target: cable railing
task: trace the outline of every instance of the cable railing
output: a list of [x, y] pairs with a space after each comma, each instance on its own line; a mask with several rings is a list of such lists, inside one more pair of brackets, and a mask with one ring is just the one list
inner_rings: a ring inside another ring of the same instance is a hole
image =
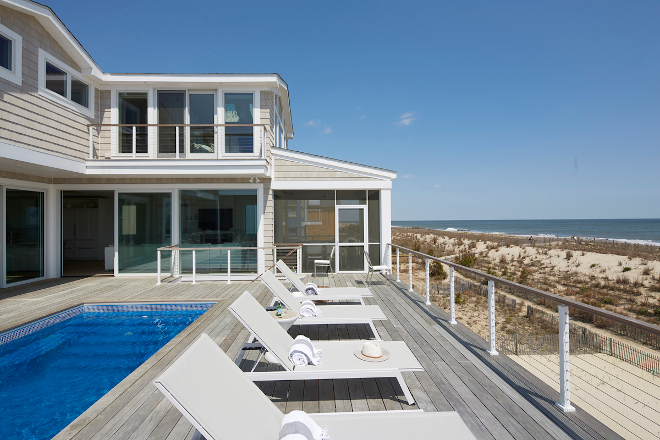
[[[268, 124], [88, 124], [89, 138], [89, 159], [100, 158], [102, 150], [101, 133], [104, 129], [116, 129], [116, 151], [111, 151], [110, 140], [111, 136], [106, 136], [105, 153], [110, 153], [110, 158], [124, 158], [141, 159], [164, 158], [187, 159], [212, 155], [229, 158], [234, 157], [255, 157], [265, 158]], [[94, 127], [98, 127], [97, 139], [95, 144]], [[225, 146], [218, 156], [218, 145]], [[257, 133], [252, 132], [252, 127], [257, 127]], [[223, 136], [225, 141], [221, 142]]]
[[279, 256], [284, 256], [291, 264], [291, 258], [298, 264], [289, 266], [295, 270], [300, 271], [300, 255], [301, 245], [288, 244], [262, 247], [248, 247], [213, 245], [193, 247], [184, 247], [177, 245], [161, 247], [157, 249], [157, 285], [161, 285], [163, 277], [162, 252], [171, 252], [168, 276], [176, 278], [183, 277], [190, 277], [192, 284], [196, 284], [199, 279], [216, 279], [220, 276], [225, 277], [227, 284], [231, 284], [233, 279], [249, 279], [259, 272], [259, 261], [265, 262], [267, 252], [274, 263]]
[[[557, 339], [558, 343], [560, 400], [557, 404], [564, 412], [575, 411], [570, 402], [571, 397], [570, 378], [570, 355], [572, 351], [569, 343], [571, 332], [571, 327], [569, 321], [569, 309], [577, 310], [641, 330], [653, 335], [660, 335], [660, 326], [645, 322], [607, 310], [521, 284], [467, 267], [445, 259], [428, 255], [424, 253], [393, 244], [388, 244], [393, 254], [389, 259], [390, 265], [395, 264], [397, 269], [392, 268], [391, 273], [396, 276], [396, 281], [401, 283], [401, 254], [408, 254], [408, 291], [413, 292], [413, 256], [423, 260], [425, 269], [425, 305], [431, 305], [430, 261], [438, 262], [449, 267], [449, 306], [450, 324], [457, 325], [455, 309], [456, 300], [455, 277], [455, 269], [487, 281], [488, 315], [488, 354], [493, 355], [498, 355], [496, 336], [495, 315], [495, 284], [522, 292], [531, 297], [542, 298], [558, 305], [558, 314], [557, 318], [558, 330]], [[510, 341], [509, 336], [506, 345], [512, 344], [516, 351], [517, 340]], [[584, 345], [586, 341], [579, 341]]]

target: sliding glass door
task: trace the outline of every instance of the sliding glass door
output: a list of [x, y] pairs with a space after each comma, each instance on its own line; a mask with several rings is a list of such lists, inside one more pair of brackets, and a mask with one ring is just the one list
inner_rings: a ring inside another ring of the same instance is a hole
[[189, 95], [189, 122], [191, 126], [188, 131], [189, 135], [189, 149], [190, 157], [199, 158], [213, 158], [217, 157], [215, 145], [216, 145], [216, 127], [210, 126], [195, 126], [195, 124], [214, 124], [216, 112], [215, 94], [212, 92], [193, 92], [191, 91]]
[[[186, 91], [157, 91], [157, 100], [158, 124], [185, 124], [186, 96]], [[176, 137], [177, 128], [173, 126], [158, 126], [158, 158], [172, 158], [176, 156], [177, 136]], [[185, 156], [185, 131], [184, 127], [179, 127], [178, 145], [180, 158]]]
[[6, 270], [6, 285], [44, 277], [44, 192], [10, 189], [6, 189], [5, 198], [6, 228], [5, 244]]

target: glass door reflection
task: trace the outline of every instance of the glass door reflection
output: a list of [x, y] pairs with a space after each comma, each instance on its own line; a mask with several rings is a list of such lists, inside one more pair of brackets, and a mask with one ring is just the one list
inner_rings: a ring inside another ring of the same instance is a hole
[[10, 284], [44, 277], [44, 194], [41, 192], [7, 189], [5, 209], [6, 215], [6, 284]]

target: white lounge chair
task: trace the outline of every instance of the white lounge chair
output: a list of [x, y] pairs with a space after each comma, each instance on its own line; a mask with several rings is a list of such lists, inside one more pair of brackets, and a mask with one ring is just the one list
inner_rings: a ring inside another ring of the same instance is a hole
[[[204, 437], [208, 440], [226, 440], [239, 438], [277, 440], [284, 415], [239, 369], [208, 335], [203, 334], [154, 381], [155, 385], [194, 427], [197, 431], [194, 438]], [[475, 438], [456, 412], [425, 412], [409, 411], [385, 411], [342, 413], [310, 414], [318, 425], [326, 428], [333, 439], [353, 440], [373, 438], [384, 440], [403, 440], [413, 437], [420, 440], [436, 440], [441, 433], [443, 437], [469, 440]]]
[[341, 288], [319, 288], [320, 295], [305, 295], [305, 285], [288, 266], [280, 259], [276, 264], [277, 269], [284, 275], [297, 291], [298, 292], [293, 292], [295, 296], [302, 297], [306, 299], [317, 300], [337, 300], [358, 299], [362, 302], [361, 297], [372, 297], [373, 295], [370, 289], [366, 288], [349, 287]]
[[367, 284], [369, 287], [373, 280], [373, 276], [375, 272], [386, 272], [386, 277], [389, 283], [389, 276], [390, 270], [389, 266], [385, 265], [373, 265], [370, 258], [369, 254], [366, 250], [364, 253], [368, 265]]
[[[409, 404], [413, 404], [414, 400], [402, 377], [402, 372], [413, 371], [423, 371], [422, 366], [405, 343], [398, 341], [378, 341], [379, 346], [390, 352], [390, 358], [382, 362], [367, 362], [360, 359], [355, 355], [355, 350], [362, 347], [364, 341], [314, 341], [314, 346], [322, 351], [322, 365], [294, 366], [288, 355], [294, 340], [265, 310], [249, 292], [245, 292], [228, 307], [234, 315], [270, 354], [270, 358], [275, 360], [283, 367], [284, 371], [245, 372], [246, 376], [255, 381], [300, 380], [393, 377], [398, 380]], [[244, 349], [255, 348], [255, 343], [246, 343]], [[237, 360], [239, 364], [243, 356], [241, 352]]]
[[[387, 318], [379, 306], [375, 305], [318, 305], [317, 307], [321, 312], [321, 316], [317, 317], [300, 317], [296, 322], [297, 325], [340, 324], [369, 324], [376, 338], [380, 339], [373, 323], [374, 320], [386, 320]], [[269, 289], [287, 308], [300, 314], [301, 304], [301, 298], [294, 296], [275, 276], [272, 272], [266, 271], [259, 277], [262, 281]], [[319, 299], [317, 295], [309, 299]]]

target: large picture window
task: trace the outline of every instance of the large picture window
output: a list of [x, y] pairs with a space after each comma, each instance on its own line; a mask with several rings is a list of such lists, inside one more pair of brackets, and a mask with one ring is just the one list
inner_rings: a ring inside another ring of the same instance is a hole
[[[196, 252], [196, 272], [202, 274], [226, 274], [230, 258], [231, 273], [255, 273], [257, 269], [257, 249], [243, 249], [257, 247], [257, 189], [233, 189], [231, 190], [180, 190], [180, 234], [181, 246], [185, 248], [199, 248], [200, 252]], [[192, 273], [191, 253], [185, 252], [181, 256], [182, 273]], [[227, 249], [232, 251], [229, 259]]]

